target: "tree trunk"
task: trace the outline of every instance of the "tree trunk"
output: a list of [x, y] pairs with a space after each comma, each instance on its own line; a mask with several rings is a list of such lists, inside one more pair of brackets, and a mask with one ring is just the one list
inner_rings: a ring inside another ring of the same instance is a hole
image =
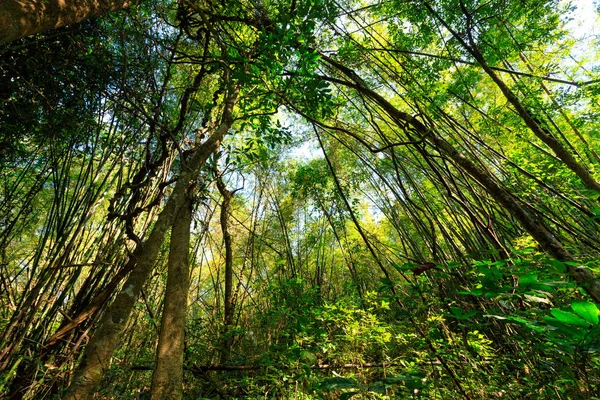
[[0, 5], [0, 44], [19, 39], [23, 37], [77, 23], [89, 18], [99, 17], [113, 11], [127, 8], [133, 4], [136, 0], [1, 0]]
[[182, 398], [184, 346], [184, 331], [186, 318], [189, 283], [189, 253], [192, 204], [189, 195], [175, 219], [171, 234], [168, 264], [168, 273], [161, 325], [156, 357], [156, 367], [152, 376], [151, 399], [156, 400], [178, 400]]
[[553, 135], [540, 126], [524, 107], [516, 96], [486, 62], [478, 48], [472, 42], [472, 53], [485, 71], [501, 90], [507, 100], [512, 104], [519, 115], [534, 134], [544, 143], [553, 150], [556, 156], [572, 171], [578, 176], [586, 188], [600, 193], [600, 183], [596, 181], [587, 168], [576, 160], [576, 159], [562, 143]]
[[219, 191], [223, 197], [220, 216], [220, 221], [225, 249], [225, 271], [224, 275], [225, 280], [224, 297], [224, 323], [222, 344], [223, 348], [221, 354], [221, 364], [227, 360], [233, 342], [231, 334], [231, 327], [233, 324], [234, 309], [233, 298], [233, 262], [232, 239], [228, 227], [229, 222], [228, 215], [232, 196], [232, 192], [227, 189], [220, 176], [217, 176], [217, 186]]
[[84, 355], [75, 377], [64, 398], [66, 400], [82, 400], [91, 399], [99, 386], [106, 370], [108, 369], [113, 352], [118, 345], [134, 305], [137, 300], [144, 285], [151, 272], [167, 231], [171, 227], [177, 213], [186, 201], [188, 185], [198, 177], [201, 168], [212, 153], [217, 149], [225, 134], [229, 129], [233, 122], [232, 110], [236, 102], [239, 91], [239, 86], [228, 96], [219, 126], [210, 138], [195, 151], [190, 160], [184, 167], [173, 191], [163, 210], [160, 214], [147, 241], [137, 248], [132, 257], [135, 264], [122, 289], [104, 315], [97, 330], [86, 347]]

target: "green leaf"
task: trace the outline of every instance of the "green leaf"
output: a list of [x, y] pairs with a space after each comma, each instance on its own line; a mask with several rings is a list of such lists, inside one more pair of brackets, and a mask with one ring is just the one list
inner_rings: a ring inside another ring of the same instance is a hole
[[398, 272], [402, 274], [404, 272], [410, 271], [417, 267], [417, 265], [413, 263], [405, 263], [401, 266], [396, 263], [392, 262], [392, 265]]
[[562, 262], [561, 261], [552, 259], [553, 260], [549, 260], [550, 265], [552, 265], [558, 272], [562, 272], [563, 273], [567, 271], [566, 265]]
[[380, 279], [381, 283], [385, 286], [389, 287], [393, 287], [394, 285], [393, 281], [390, 280], [390, 279], [383, 277], [381, 278]]
[[386, 385], [397, 385], [404, 384], [404, 382], [408, 378], [402, 375], [398, 375], [396, 376], [390, 376], [382, 379], [381, 381]]
[[576, 267], [583, 266], [581, 265], [583, 264], [572, 261], [568, 261], [564, 262], [564, 264], [572, 267]]
[[497, 281], [501, 279], [502, 279], [502, 274], [498, 268], [494, 267], [479, 266], [478, 268], [478, 272], [484, 275], [488, 280], [493, 281]]
[[598, 310], [597, 306], [593, 303], [584, 301], [576, 301], [572, 303], [571, 307], [575, 313], [584, 319], [591, 324], [594, 325], [598, 324], [599, 320], [598, 315]]
[[538, 281], [538, 276], [535, 274], [527, 274], [520, 277], [518, 282], [519, 286], [528, 286]]
[[455, 293], [465, 295], [481, 296], [483, 293], [483, 291], [478, 289], [474, 289], [476, 290], [468, 291], [458, 291]]
[[[582, 333], [584, 330], [580, 327], [569, 324], [558, 320], [558, 319], [547, 316], [543, 319], [546, 324], [555, 327], [558, 331], [556, 332], [561, 332], [578, 340], [582, 339]], [[548, 335], [555, 336], [551, 330]]]
[[300, 354], [300, 359], [304, 362], [308, 363], [309, 364], [315, 364], [317, 360], [317, 358], [315, 354], [309, 351], [305, 350], [302, 350]]
[[452, 316], [458, 319], [467, 319], [472, 317], [476, 315], [476, 311], [470, 311], [465, 313], [463, 309], [458, 307], [451, 307]]
[[[522, 324], [535, 331], [536, 332], [542, 333], [546, 331], [546, 330], [536, 325], [531, 321], [526, 320], [522, 318], [509, 316], [489, 315], [484, 315], [484, 317], [489, 317], [494, 318], [500, 320], [505, 320]], [[548, 318], [552, 319], [553, 318], [547, 317]]]
[[330, 377], [332, 378], [327, 378], [322, 381], [321, 386], [324, 390], [343, 389], [354, 389], [359, 388], [357, 384], [354, 380], [346, 378], [340, 377]]
[[561, 309], [552, 309], [551, 314], [559, 321], [565, 324], [583, 327], [589, 327], [589, 323], [572, 313], [560, 310]]

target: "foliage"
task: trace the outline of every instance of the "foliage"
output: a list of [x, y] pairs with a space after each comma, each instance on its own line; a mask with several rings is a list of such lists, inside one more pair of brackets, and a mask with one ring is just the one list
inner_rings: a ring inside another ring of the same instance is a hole
[[[600, 328], [596, 277], [600, 272], [599, 194], [585, 177], [598, 184], [600, 168], [598, 56], [577, 48], [596, 48], [598, 37], [582, 38], [568, 21], [573, 4], [551, 0], [432, 1], [338, 2], [327, 0], [197, 2], [144, 1], [130, 10], [2, 46], [0, 55], [0, 286], [0, 381], [0, 396], [30, 399], [60, 397], [72, 381], [83, 351], [118, 294], [129, 290], [123, 282], [140, 258], [139, 250], [159, 228], [167, 240], [171, 227], [159, 224], [194, 156], [207, 150], [221, 125], [229, 128], [185, 189], [194, 203], [184, 361], [184, 398], [392, 399], [515, 398], [596, 398], [600, 384]], [[149, 398], [167, 279], [168, 241], [164, 239], [139, 299], [135, 300], [97, 397], [102, 398]], [[226, 320], [226, 300], [233, 311], [233, 322]], [[225, 251], [227, 225], [232, 255]]]

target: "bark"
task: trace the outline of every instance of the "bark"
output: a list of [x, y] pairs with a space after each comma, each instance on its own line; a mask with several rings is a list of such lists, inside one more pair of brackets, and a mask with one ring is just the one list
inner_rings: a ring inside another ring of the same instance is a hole
[[225, 362], [229, 354], [233, 342], [230, 333], [231, 327], [233, 324], [234, 309], [233, 298], [233, 262], [232, 239], [228, 228], [229, 222], [228, 215], [232, 196], [232, 192], [227, 189], [220, 176], [217, 177], [217, 187], [223, 198], [221, 206], [220, 221], [225, 249], [225, 270], [224, 307], [224, 319], [223, 340], [222, 344], [223, 348], [221, 354], [221, 363]]
[[0, 5], [0, 44], [15, 40], [38, 33], [43, 32], [77, 23], [87, 19], [102, 16], [110, 12], [130, 7], [137, 0], [1, 0]]
[[64, 398], [66, 400], [80, 400], [91, 399], [98, 388], [106, 370], [108, 369], [113, 352], [118, 345], [134, 305], [137, 300], [146, 281], [152, 272], [155, 261], [167, 231], [171, 227], [177, 213], [186, 201], [188, 185], [198, 177], [201, 168], [209, 157], [218, 147], [224, 136], [233, 123], [232, 111], [237, 99], [239, 88], [235, 88], [228, 97], [223, 112], [222, 120], [212, 136], [195, 151], [189, 162], [185, 163], [174, 189], [162, 212], [160, 213], [147, 241], [137, 248], [133, 256], [135, 265], [121, 290], [102, 318], [96, 331], [87, 346], [79, 368]]
[[[443, 138], [433, 129], [428, 127], [411, 115], [399, 110], [379, 94], [368, 87], [362, 79], [352, 70], [325, 55], [320, 54], [324, 60], [352, 81], [350, 82], [331, 78], [335, 82], [353, 88], [379, 105], [401, 129], [407, 128], [407, 124], [425, 141], [432, 145], [443, 155], [452, 160], [455, 164], [478, 182], [492, 197], [499, 204], [506, 209], [539, 244], [546, 251], [559, 261], [568, 262], [577, 262], [574, 257], [543, 223], [540, 219], [530, 213], [512, 193], [492, 176], [490, 172], [479, 166], [469, 159]], [[582, 286], [594, 301], [600, 302], [600, 281], [589, 269], [583, 266], [567, 266], [567, 270], [571, 277]]]
[[189, 286], [189, 258], [190, 230], [192, 211], [192, 204], [189, 196], [178, 213], [172, 227], [168, 265], [168, 272], [163, 312], [156, 358], [156, 367], [152, 376], [151, 399], [159, 400], [166, 399], [178, 400], [182, 398], [184, 347], [184, 332], [187, 308], [187, 301]]

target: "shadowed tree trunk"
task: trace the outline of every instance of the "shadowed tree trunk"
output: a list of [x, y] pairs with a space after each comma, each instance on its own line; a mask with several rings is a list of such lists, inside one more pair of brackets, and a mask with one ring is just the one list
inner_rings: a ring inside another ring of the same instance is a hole
[[135, 0], [1, 0], [0, 5], [0, 44], [15, 40], [38, 33], [70, 25], [87, 19], [101, 16], [113, 11], [127, 8], [137, 1]]
[[189, 196], [176, 216], [171, 233], [168, 266], [168, 273], [161, 325], [156, 357], [156, 367], [152, 376], [151, 398], [156, 400], [169, 399], [182, 399], [184, 344], [184, 331], [186, 318], [189, 281], [189, 258], [190, 230], [192, 210], [192, 204]]
[[234, 310], [233, 297], [233, 263], [232, 240], [228, 227], [228, 215], [232, 196], [232, 192], [228, 190], [222, 180], [221, 176], [217, 176], [217, 186], [219, 191], [223, 197], [221, 208], [220, 221], [225, 249], [225, 273], [224, 308], [224, 317], [223, 340], [222, 344], [223, 348], [221, 354], [221, 363], [224, 363], [228, 357], [232, 344], [232, 339], [230, 330], [233, 323]]

